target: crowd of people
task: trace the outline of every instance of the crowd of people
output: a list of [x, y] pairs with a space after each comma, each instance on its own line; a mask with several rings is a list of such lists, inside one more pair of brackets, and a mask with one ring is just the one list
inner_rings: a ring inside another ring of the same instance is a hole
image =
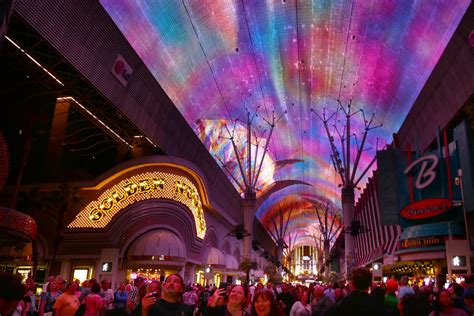
[[221, 287], [190, 284], [186, 285], [179, 274], [171, 274], [163, 281], [153, 280], [149, 282], [139, 276], [130, 284], [123, 283], [115, 291], [110, 288], [110, 281], [104, 280], [97, 282], [94, 278], [82, 283], [78, 281], [67, 283], [59, 276], [50, 276], [44, 287], [38, 303], [36, 299], [34, 280], [29, 277], [23, 285], [20, 276], [0, 272], [0, 316], [111, 316], [115, 315], [134, 316], [186, 315], [191, 316], [237, 316], [333, 316], [358, 315], [369, 316], [373, 315], [388, 316], [461, 316], [474, 315], [474, 275], [468, 276], [463, 285], [453, 283], [447, 288], [438, 288], [430, 284], [419, 287], [409, 285], [407, 276], [403, 276], [400, 280], [390, 279], [384, 284], [374, 284], [369, 269], [359, 268], [352, 272], [352, 281], [342, 286], [335, 284], [322, 285], [314, 284], [307, 286], [299, 284], [282, 283], [265, 285], [258, 283], [249, 287], [242, 285], [228, 285], [222, 282]]

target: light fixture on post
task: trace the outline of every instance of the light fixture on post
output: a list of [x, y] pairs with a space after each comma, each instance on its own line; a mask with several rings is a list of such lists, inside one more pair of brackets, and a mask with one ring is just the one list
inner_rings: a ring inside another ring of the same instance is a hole
[[250, 236], [250, 234], [249, 232], [245, 230], [243, 225], [236, 225], [233, 230], [230, 231], [227, 235], [227, 236], [231, 236], [237, 238], [235, 239], [240, 240], [244, 238], [245, 237]]
[[[244, 234], [235, 234], [237, 239], [243, 239], [243, 258], [251, 260], [251, 250], [252, 246], [250, 238], [243, 238], [250, 235], [252, 231], [255, 214], [255, 208], [257, 196], [257, 186], [261, 173], [263, 164], [269, 148], [268, 148], [275, 126], [283, 117], [286, 111], [278, 117], [273, 110], [271, 120], [263, 119], [268, 125], [269, 129], [268, 134], [262, 133], [262, 137], [258, 137], [253, 127], [254, 121], [257, 116], [257, 112], [260, 107], [258, 106], [256, 111], [252, 114], [246, 109], [246, 121], [238, 119], [234, 121], [236, 126], [238, 121], [245, 124], [246, 128], [246, 137], [245, 142], [236, 136], [236, 129], [231, 130], [225, 123], [224, 127], [227, 133], [227, 137], [221, 136], [219, 137], [225, 139], [231, 143], [238, 169], [239, 176], [234, 175], [234, 171], [229, 169], [230, 161], [223, 159], [216, 155], [215, 157], [220, 163], [223, 169], [229, 176], [241, 191], [243, 194], [243, 225], [238, 225], [243, 227]], [[244, 148], [239, 148], [238, 143], [244, 142]], [[263, 148], [259, 145], [264, 142]]]
[[260, 242], [257, 240], [252, 240], [252, 248], [254, 251], [258, 251], [260, 248]]
[[[326, 115], [326, 109], [323, 109], [322, 116], [312, 109], [311, 110], [322, 122], [330, 143], [331, 153], [331, 160], [335, 170], [339, 174], [340, 178], [341, 195], [344, 225], [346, 234], [345, 239], [345, 273], [348, 278], [355, 266], [355, 260], [354, 237], [361, 233], [363, 229], [359, 222], [357, 227], [357, 221], [354, 221], [355, 196], [354, 191], [358, 186], [359, 182], [363, 179], [376, 160], [376, 156], [358, 176], [357, 174], [361, 157], [363, 152], [372, 148], [365, 148], [367, 138], [369, 131], [381, 127], [382, 124], [373, 126], [375, 113], [370, 118], [366, 117], [362, 109], [355, 111], [354, 112], [351, 99], [346, 108], [337, 98], [338, 107], [337, 111], [328, 117]], [[361, 113], [364, 126], [361, 143], [358, 142], [357, 136], [351, 129], [353, 117], [359, 113]], [[340, 139], [340, 148], [336, 147], [335, 138], [328, 127], [331, 120], [336, 120], [334, 128]], [[338, 123], [336, 114], [341, 110], [345, 117], [345, 124], [341, 133], [336, 124]], [[356, 153], [355, 160], [351, 155], [354, 151]], [[356, 146], [354, 149], [354, 142]]]
[[361, 224], [360, 221], [356, 220], [351, 221], [351, 225], [349, 227], [345, 228], [344, 232], [347, 234], [349, 234], [354, 237], [358, 236], [359, 234], [368, 232], [370, 230]]

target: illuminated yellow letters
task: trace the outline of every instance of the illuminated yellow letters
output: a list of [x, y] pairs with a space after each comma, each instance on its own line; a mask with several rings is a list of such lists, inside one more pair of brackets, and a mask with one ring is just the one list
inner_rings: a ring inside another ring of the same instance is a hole
[[149, 181], [148, 179], [144, 179], [144, 180], [139, 181], [140, 192], [147, 192], [151, 190], [153, 188], [149, 185]]
[[127, 197], [124, 195], [120, 196], [117, 192], [118, 191], [113, 191], [111, 194], [114, 199], [115, 199], [116, 203], [119, 203], [125, 199]]
[[130, 183], [132, 184], [128, 184], [123, 187], [129, 197], [137, 193], [138, 189], [138, 186], [134, 183]]

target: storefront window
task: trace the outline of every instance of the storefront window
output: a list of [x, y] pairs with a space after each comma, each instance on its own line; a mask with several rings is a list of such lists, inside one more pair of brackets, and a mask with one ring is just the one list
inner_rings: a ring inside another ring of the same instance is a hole
[[87, 268], [77, 268], [73, 270], [73, 278], [74, 280], [78, 279], [81, 283], [89, 278], [89, 269]]
[[31, 274], [32, 268], [30, 267], [18, 267], [16, 271], [16, 273], [21, 275], [22, 277], [22, 282], [24, 283], [26, 280]]

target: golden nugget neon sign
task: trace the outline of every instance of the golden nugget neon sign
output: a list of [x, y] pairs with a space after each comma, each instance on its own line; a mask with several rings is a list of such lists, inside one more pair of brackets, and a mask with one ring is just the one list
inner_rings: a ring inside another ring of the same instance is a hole
[[120, 210], [138, 201], [150, 199], [170, 199], [184, 204], [192, 213], [195, 220], [198, 238], [204, 238], [206, 230], [206, 226], [201, 198], [194, 184], [187, 178], [179, 175], [161, 172], [146, 172], [121, 181], [102, 193], [98, 199], [91, 202], [84, 208], [68, 226], [68, 228], [104, 228]]
[[[90, 221], [96, 222], [101, 221], [104, 217], [106, 213], [126, 199], [135, 195], [146, 192], [159, 190], [163, 190], [165, 182], [164, 178], [151, 178], [147, 179], [139, 180], [138, 183], [128, 183], [122, 186], [122, 190], [117, 189], [111, 192], [109, 196], [103, 199], [98, 206], [91, 210], [89, 217]], [[120, 191], [126, 191], [124, 193], [120, 193]]]

